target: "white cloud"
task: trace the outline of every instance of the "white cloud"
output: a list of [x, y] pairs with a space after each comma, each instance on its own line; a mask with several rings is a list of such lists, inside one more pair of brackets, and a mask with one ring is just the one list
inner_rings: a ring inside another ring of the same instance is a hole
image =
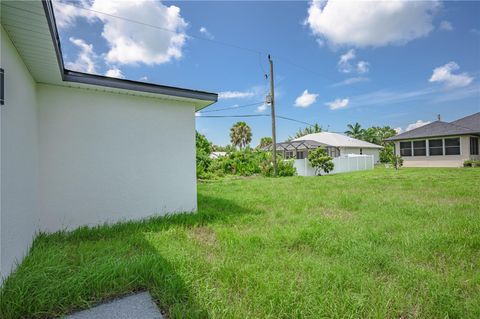
[[75, 61], [71, 62], [71, 61], [66, 63], [66, 68], [75, 71], [84, 72], [94, 74], [96, 74], [96, 65], [95, 61], [97, 57], [93, 49], [93, 44], [88, 44], [83, 40], [78, 38], [70, 37], [69, 41], [79, 48], [79, 52]]
[[366, 73], [369, 71], [370, 64], [368, 62], [364, 61], [359, 61], [357, 64], [357, 72], [361, 74]]
[[91, 11], [87, 10], [83, 10], [78, 7], [89, 8], [91, 4], [86, 0], [79, 0], [72, 3], [68, 3], [60, 0], [56, 0], [52, 2], [54, 3], [55, 21], [59, 28], [67, 28], [74, 25], [78, 17], [82, 17], [85, 18], [91, 22], [93, 18], [95, 18], [97, 14]]
[[480, 85], [476, 84], [467, 87], [459, 88], [455, 90], [445, 90], [444, 88], [431, 86], [419, 89], [407, 91], [402, 91], [380, 90], [354, 96], [350, 98], [350, 104], [355, 107], [364, 106], [370, 107], [379, 105], [388, 107], [389, 106], [412, 101], [421, 101], [425, 104], [437, 104], [451, 101], [455, 101], [475, 97], [480, 98]]
[[350, 45], [360, 47], [372, 46], [376, 47], [392, 44], [403, 44], [417, 38], [426, 36], [434, 29], [432, 22], [434, 16], [441, 4], [436, 1], [312, 1], [309, 7], [305, 24], [309, 26], [313, 34], [327, 40], [334, 45]]
[[326, 103], [325, 105], [326, 105], [332, 110], [342, 109], [347, 107], [349, 103], [349, 99], [347, 98], [343, 98], [345, 99], [337, 99], [331, 102]]
[[414, 129], [428, 124], [432, 122], [428, 121], [417, 120], [415, 123], [412, 123], [407, 126], [405, 130], [405, 131], [409, 131]]
[[349, 51], [344, 54], [340, 56], [340, 60], [338, 62], [337, 66], [339, 71], [345, 73], [349, 73], [352, 71], [352, 67], [350, 63], [351, 60], [355, 59], [356, 55], [355, 54], [355, 50], [351, 49]]
[[143, 76], [138, 80], [143, 81], [148, 81], [148, 77], [147, 76]]
[[121, 78], [121, 79], [125, 78], [125, 77], [120, 69], [114, 66], [114, 67], [111, 68], [104, 74], [108, 77]]
[[316, 41], [319, 47], [321, 48], [325, 46], [325, 43], [322, 39], [318, 38], [317, 37]]
[[250, 91], [223, 91], [225, 92], [220, 92], [218, 95], [218, 99], [233, 99], [250, 98], [254, 96], [255, 94], [254, 92]]
[[203, 35], [208, 39], [213, 40], [214, 38], [213, 34], [205, 27], [202, 26], [199, 30], [199, 32]]
[[263, 103], [263, 104], [257, 107], [257, 112], [262, 113], [266, 111], [268, 107], [269, 106], [265, 103]]
[[467, 86], [473, 81], [473, 77], [469, 76], [467, 73], [455, 74], [451, 73], [459, 69], [458, 64], [452, 61], [442, 66], [435, 68], [431, 77], [428, 82], [440, 82], [445, 84], [446, 86], [451, 88], [456, 87], [462, 87]]
[[195, 112], [195, 117], [201, 117], [202, 116], [201, 112]]
[[453, 27], [451, 23], [451, 22], [444, 20], [445, 21], [441, 21], [439, 25], [439, 29], [441, 30], [448, 31], [453, 31]]
[[333, 84], [332, 87], [336, 87], [349, 85], [357, 83], [369, 81], [370, 79], [366, 77], [350, 77], [352, 78], [348, 78], [340, 82]]
[[297, 107], [306, 108], [310, 106], [314, 103], [315, 103], [318, 96], [318, 94], [309, 93], [308, 90], [305, 90], [301, 95], [296, 98], [295, 102], [295, 106]]
[[397, 134], [399, 134], [403, 132], [403, 129], [400, 127], [398, 127], [393, 130], [395, 130]]
[[[182, 57], [182, 49], [187, 38], [185, 31], [187, 24], [180, 14], [180, 9], [173, 5], [167, 6], [158, 1], [141, 0], [135, 1], [109, 1], [95, 0], [91, 2], [84, 1], [78, 5], [94, 11], [83, 10], [63, 2], [56, 2], [55, 5], [59, 27], [67, 27], [72, 25], [78, 17], [83, 17], [91, 21], [103, 21], [102, 37], [108, 42], [109, 50], [104, 56], [107, 63], [126, 64], [132, 64], [143, 63], [149, 65], [165, 63]], [[163, 30], [146, 26], [132, 21], [132, 20], [157, 26]], [[123, 17], [131, 20], [120, 19], [113, 16]], [[109, 15], [98, 13], [99, 12], [108, 13]]]
[[367, 61], [363, 61], [363, 60], [356, 63], [356, 67], [352, 66], [352, 62], [356, 59], [356, 53], [354, 49], [350, 49], [350, 50], [345, 53], [346, 54], [341, 55], [337, 65], [338, 70], [343, 73], [350, 73], [355, 71], [356, 72], [360, 74], [367, 73], [369, 70], [370, 65]]

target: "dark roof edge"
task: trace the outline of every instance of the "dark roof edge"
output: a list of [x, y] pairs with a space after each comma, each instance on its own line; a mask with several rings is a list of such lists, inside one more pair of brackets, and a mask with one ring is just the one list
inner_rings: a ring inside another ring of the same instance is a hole
[[[437, 120], [428, 124], [414, 129], [409, 131], [404, 132], [395, 136], [385, 139], [385, 141], [390, 141], [403, 140], [423, 138], [450, 136], [465, 135], [479, 135], [480, 133], [467, 127], [460, 126], [451, 122], [446, 122]], [[404, 136], [409, 135], [417, 130], [423, 129], [437, 123], [442, 123], [446, 125], [450, 125], [462, 130], [465, 130], [465, 132], [454, 133], [436, 134], [431, 135], [429, 134], [420, 134], [416, 136]]]
[[113, 78], [100, 75], [97, 75], [74, 71], [65, 69], [63, 76], [64, 81], [73, 82], [107, 87], [121, 89], [131, 90], [143, 92], [167, 95], [185, 98], [195, 99], [216, 102], [218, 97], [217, 93], [212, 93], [174, 87], [153, 84], [123, 79]]
[[61, 75], [63, 81], [80, 83], [100, 86], [121, 89], [130, 90], [149, 93], [166, 95], [214, 102], [218, 101], [218, 94], [207, 92], [175, 87], [154, 84], [130, 80], [106, 77], [107, 76], [97, 75], [73, 71], [65, 69], [64, 65], [62, 52], [52, 4], [51, 0], [42, 0], [42, 2], [56, 53]]
[[447, 134], [449, 133], [445, 134], [425, 135], [421, 135], [412, 137], [396, 137], [396, 136], [385, 139], [383, 140], [386, 141], [393, 141], [406, 140], [410, 140], [426, 138], [433, 138], [455, 136], [472, 135], [476, 136], [479, 135], [480, 137], [480, 132], [463, 132], [465, 133]]

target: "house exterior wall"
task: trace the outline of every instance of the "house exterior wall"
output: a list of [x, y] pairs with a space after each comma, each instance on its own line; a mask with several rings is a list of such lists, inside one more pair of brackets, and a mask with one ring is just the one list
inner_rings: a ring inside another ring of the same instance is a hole
[[[370, 148], [362, 148], [362, 154], [365, 155], [373, 155], [374, 157], [374, 161], [375, 163], [379, 162], [379, 157], [380, 149]], [[354, 154], [360, 154], [360, 148], [345, 147], [341, 147], [340, 150], [341, 155]]]
[[36, 85], [30, 74], [2, 26], [1, 28], [1, 48], [0, 63], [5, 72], [5, 104], [0, 107], [0, 174], [1, 178], [0, 191], [0, 282], [14, 269], [15, 263], [20, 261], [27, 252], [37, 229], [38, 211], [38, 150]]
[[[470, 155], [470, 136], [466, 135], [462, 136], [457, 136], [455, 137], [460, 137], [460, 155], [451, 155], [429, 156], [404, 156], [402, 157], [404, 161], [403, 166], [406, 167], [462, 167], [465, 160], [472, 159], [479, 159], [479, 156]], [[402, 141], [395, 141], [395, 151], [396, 155], [400, 155], [400, 142], [404, 142]], [[422, 139], [414, 139], [417, 140], [428, 140], [428, 138], [424, 138]], [[445, 137], [435, 137], [434, 139], [439, 139]], [[450, 136], [447, 138], [453, 138], [454, 136]], [[406, 141], [414, 141], [412, 140], [405, 140]]]
[[95, 225], [170, 213], [195, 211], [197, 207], [195, 157], [195, 107], [190, 103], [75, 88], [55, 86], [36, 83], [6, 33], [2, 26], [0, 66], [5, 70], [5, 104], [0, 109], [0, 285], [27, 253], [37, 232], [52, 232], [60, 230], [70, 230], [83, 225]]
[[172, 101], [137, 97], [73, 88], [44, 85], [39, 84], [38, 89], [39, 106], [41, 215], [40, 226], [44, 231], [69, 230], [84, 225], [94, 225], [169, 213], [196, 211], [195, 131], [194, 106]]

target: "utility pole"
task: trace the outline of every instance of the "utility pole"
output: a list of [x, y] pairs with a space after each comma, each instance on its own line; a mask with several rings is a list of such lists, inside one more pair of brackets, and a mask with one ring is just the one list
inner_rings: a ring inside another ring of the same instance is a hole
[[270, 56], [271, 55], [268, 55], [268, 59], [270, 64], [270, 100], [271, 108], [272, 130], [272, 148], [273, 160], [274, 176], [278, 175], [277, 174], [277, 163], [276, 158], [277, 160], [276, 143], [276, 133], [275, 112], [275, 107], [274, 86], [274, 79], [273, 62]]

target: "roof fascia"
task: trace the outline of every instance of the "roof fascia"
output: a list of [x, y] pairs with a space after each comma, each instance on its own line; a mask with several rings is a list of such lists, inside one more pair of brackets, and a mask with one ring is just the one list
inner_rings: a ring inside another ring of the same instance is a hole
[[205, 106], [215, 103], [218, 99], [218, 94], [207, 92], [181, 88], [154, 84], [124, 79], [112, 78], [104, 76], [85, 73], [65, 69], [59, 36], [54, 14], [52, 0], [42, 0], [42, 2], [56, 54], [62, 80], [68, 82], [73, 82], [93, 85], [106, 87], [158, 94], [167, 95], [183, 98], [193, 99], [212, 102]]

